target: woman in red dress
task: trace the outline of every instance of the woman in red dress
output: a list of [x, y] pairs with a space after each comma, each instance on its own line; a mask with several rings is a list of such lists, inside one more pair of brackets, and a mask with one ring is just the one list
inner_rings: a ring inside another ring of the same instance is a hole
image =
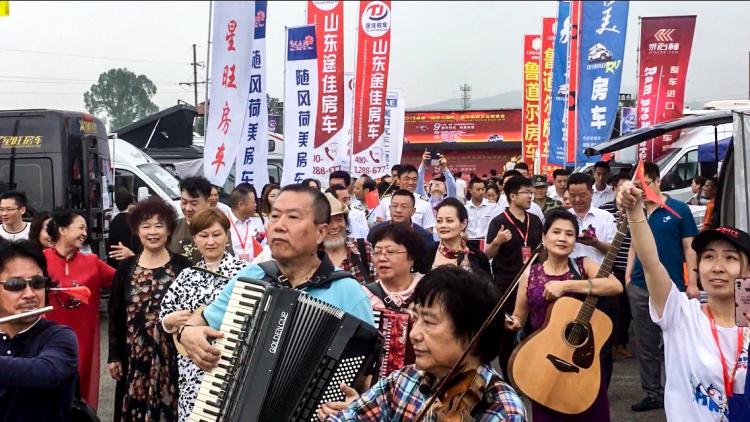
[[87, 305], [61, 292], [51, 292], [49, 296], [50, 304], [54, 306], [54, 311], [47, 314], [47, 318], [72, 328], [77, 336], [79, 353], [79, 370], [81, 394], [84, 400], [96, 410], [98, 403], [100, 364], [100, 324], [99, 313], [100, 289], [111, 286], [115, 270], [95, 255], [79, 252], [87, 237], [87, 224], [83, 216], [73, 210], [64, 210], [55, 212], [48, 224], [47, 231], [55, 246], [43, 250], [48, 264], [48, 272], [51, 278], [59, 283], [59, 287], [85, 286], [90, 289], [91, 295]]

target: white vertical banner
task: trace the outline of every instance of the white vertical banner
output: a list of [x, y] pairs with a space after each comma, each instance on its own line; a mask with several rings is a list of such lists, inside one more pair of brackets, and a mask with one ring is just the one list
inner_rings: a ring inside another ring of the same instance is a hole
[[267, 184], [269, 180], [267, 163], [268, 149], [268, 110], [266, 70], [266, 42], [265, 38], [267, 17], [267, 1], [255, 1], [255, 14], [254, 39], [250, 62], [250, 77], [246, 132], [236, 158], [236, 166], [235, 185], [242, 183], [249, 183], [259, 188]]
[[[405, 101], [403, 96], [401, 90], [387, 90], [386, 100], [384, 126], [383, 148], [387, 170], [382, 174], [389, 173], [393, 165], [400, 164], [402, 155], [405, 118]], [[376, 177], [379, 175], [372, 175]]]
[[339, 148], [337, 164], [343, 169], [348, 171], [351, 167], [352, 128], [353, 108], [354, 82], [354, 74], [351, 72], [344, 72], [344, 123], [341, 132], [345, 135]]
[[214, 2], [212, 30], [211, 72], [208, 117], [204, 151], [204, 174], [214, 185], [222, 186], [225, 182], [246, 132], [245, 118], [247, 109], [250, 79], [250, 62], [255, 22], [255, 6], [253, 1]]
[[285, 66], [284, 125], [284, 170], [282, 178], [282, 186], [290, 184], [300, 183], [304, 179], [312, 176], [312, 156], [316, 117], [318, 93], [317, 62], [317, 46], [315, 25], [307, 25], [298, 27], [287, 28], [287, 52]]

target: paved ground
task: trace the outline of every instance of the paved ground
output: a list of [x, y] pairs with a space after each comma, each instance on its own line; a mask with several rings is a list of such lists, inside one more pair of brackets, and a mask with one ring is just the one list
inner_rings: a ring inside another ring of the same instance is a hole
[[[663, 411], [654, 411], [642, 413], [638, 413], [630, 411], [630, 405], [641, 399], [641, 392], [636, 359], [615, 360], [614, 373], [609, 393], [613, 422], [662, 422], [666, 421]], [[102, 361], [101, 365], [100, 398], [100, 406], [98, 413], [102, 421], [111, 421], [113, 417], [112, 409], [114, 400], [114, 382], [110, 377], [106, 365], [107, 347], [107, 320], [105, 314], [101, 319], [102, 334], [101, 339], [101, 355]]]

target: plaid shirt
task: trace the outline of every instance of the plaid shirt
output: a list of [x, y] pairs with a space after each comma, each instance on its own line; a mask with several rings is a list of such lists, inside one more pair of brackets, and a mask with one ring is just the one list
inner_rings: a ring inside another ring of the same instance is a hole
[[[392, 422], [411, 421], [415, 419], [422, 405], [427, 401], [428, 397], [419, 391], [420, 382], [423, 376], [423, 372], [416, 369], [413, 365], [409, 365], [381, 379], [371, 388], [345, 410], [327, 418], [325, 422], [362, 421], [388, 421]], [[482, 422], [526, 422], [525, 409], [523, 403], [513, 388], [504, 382], [498, 374], [487, 365], [483, 365], [478, 368], [479, 375], [486, 381], [487, 389], [485, 396], [485, 402], [489, 404], [475, 417], [475, 421]], [[428, 422], [435, 422], [434, 416], [428, 415], [422, 420]]]
[[[350, 272], [356, 280], [363, 284], [367, 282], [364, 276], [360, 262], [362, 259], [360, 252], [357, 246], [356, 239], [352, 238], [347, 238], [346, 247], [349, 253], [347, 257], [341, 263], [340, 268], [345, 271]], [[373, 260], [371, 259], [372, 255], [372, 248], [370, 243], [364, 240], [367, 256], [365, 260], [368, 270], [369, 282], [375, 281], [375, 273]]]

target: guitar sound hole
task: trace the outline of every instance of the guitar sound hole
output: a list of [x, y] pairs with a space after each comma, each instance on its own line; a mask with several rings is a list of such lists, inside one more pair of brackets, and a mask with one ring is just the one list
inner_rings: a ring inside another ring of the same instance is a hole
[[583, 345], [587, 342], [590, 333], [588, 328], [586, 325], [574, 322], [572, 322], [566, 326], [564, 335], [566, 343], [575, 348], [577, 348]]

